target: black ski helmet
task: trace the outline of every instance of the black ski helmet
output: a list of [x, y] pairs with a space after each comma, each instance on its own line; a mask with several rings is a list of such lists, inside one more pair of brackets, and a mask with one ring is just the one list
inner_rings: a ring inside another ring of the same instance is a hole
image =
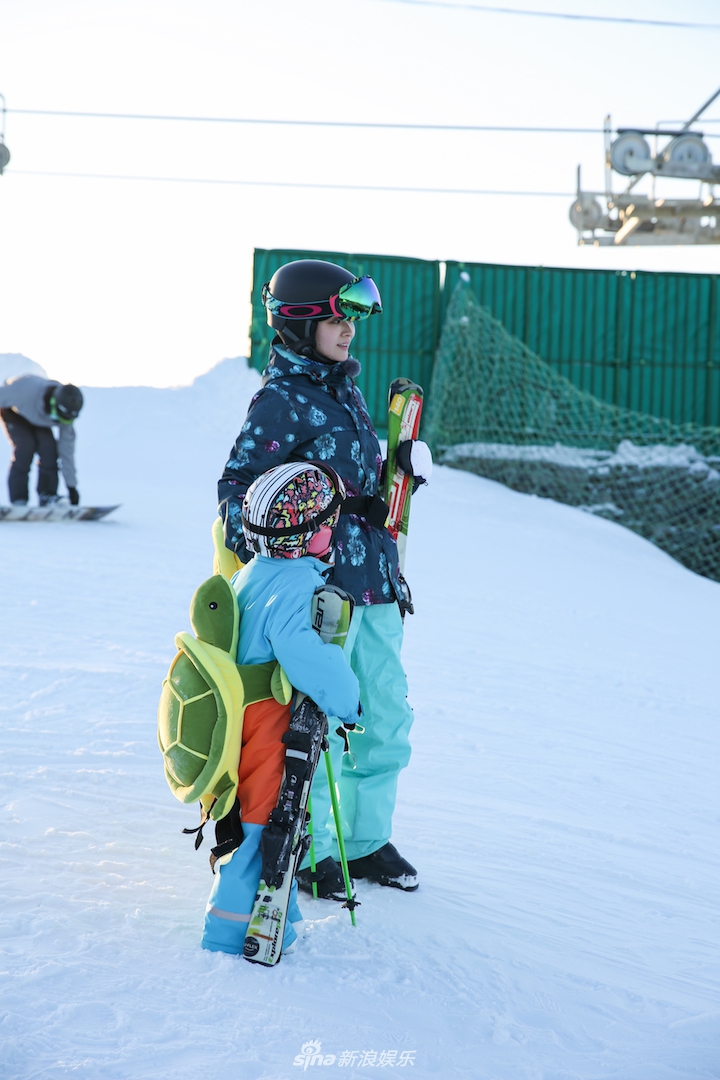
[[70, 423], [78, 417], [83, 405], [83, 395], [79, 388], [72, 384], [59, 385], [54, 389], [51, 400], [51, 406], [60, 421], [66, 423]]
[[[288, 263], [278, 269], [263, 289], [263, 301], [266, 307], [268, 324], [277, 331], [283, 343], [291, 347], [306, 344], [314, 345], [316, 328], [318, 321], [332, 317], [333, 313], [329, 306], [329, 298], [343, 286], [351, 283], [357, 279], [350, 271], [336, 264], [321, 260], [304, 259]], [[268, 294], [273, 300], [280, 301], [289, 308], [297, 307], [297, 314], [287, 315], [271, 311], [267, 301]]]

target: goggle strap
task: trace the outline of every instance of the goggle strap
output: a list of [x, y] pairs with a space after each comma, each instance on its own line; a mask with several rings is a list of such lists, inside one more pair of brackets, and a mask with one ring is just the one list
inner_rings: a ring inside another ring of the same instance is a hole
[[306, 534], [314, 531], [334, 514], [342, 503], [344, 498], [337, 491], [331, 502], [326, 509], [310, 520], [299, 525], [280, 528], [272, 528], [254, 524], [242, 514], [242, 525], [252, 534], [268, 537], [288, 537]]

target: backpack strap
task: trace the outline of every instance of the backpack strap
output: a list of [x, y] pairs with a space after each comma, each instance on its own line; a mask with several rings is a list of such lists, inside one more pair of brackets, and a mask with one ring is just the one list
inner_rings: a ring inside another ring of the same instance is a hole
[[236, 798], [234, 805], [224, 817], [215, 823], [215, 830], [216, 844], [211, 850], [209, 860], [213, 875], [216, 871], [216, 866], [220, 866], [229, 861], [232, 856], [244, 839], [244, 835], [241, 820], [239, 799]]

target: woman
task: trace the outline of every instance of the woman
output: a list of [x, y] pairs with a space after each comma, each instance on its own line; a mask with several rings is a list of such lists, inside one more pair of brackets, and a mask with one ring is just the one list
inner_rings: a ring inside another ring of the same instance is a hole
[[[407, 683], [400, 659], [402, 636], [401, 605], [407, 602], [407, 591], [398, 566], [396, 544], [384, 527], [387, 508], [378, 493], [382, 467], [380, 446], [364, 400], [354, 383], [361, 366], [350, 354], [356, 322], [383, 311], [379, 292], [370, 278], [357, 279], [347, 269], [321, 260], [301, 260], [283, 265], [262, 290], [269, 325], [277, 331], [261, 389], [253, 399], [218, 488], [226, 545], [245, 562], [249, 557], [242, 530], [242, 503], [245, 492], [258, 475], [285, 461], [326, 461], [343, 479], [348, 493], [337, 529], [335, 563], [328, 580], [353, 596], [356, 606], [345, 652], [359, 681], [365, 732], [352, 737], [352, 757], [344, 755], [339, 780], [346, 849], [352, 876], [411, 891], [418, 887], [417, 872], [389, 843], [399, 770], [410, 760], [409, 731], [413, 717], [406, 699]], [[298, 876], [299, 886], [309, 892], [315, 880], [320, 897], [346, 899], [334, 840], [326, 825], [330, 808], [325, 776], [317, 777], [313, 787], [313, 818], [317, 872], [302, 869]], [[410, 469], [418, 482], [429, 477], [431, 462], [425, 443], [414, 442], [409, 455]], [[342, 756], [343, 742], [331, 733], [333, 758]]]

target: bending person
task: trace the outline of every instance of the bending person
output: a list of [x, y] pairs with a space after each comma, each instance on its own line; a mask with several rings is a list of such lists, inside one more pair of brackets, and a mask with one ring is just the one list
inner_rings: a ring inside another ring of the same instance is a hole
[[[75, 434], [73, 423], [80, 413], [83, 403], [82, 392], [72, 384], [65, 385], [34, 375], [27, 374], [14, 377], [0, 385], [0, 416], [7, 435], [13, 447], [13, 457], [8, 477], [10, 502], [14, 506], [25, 506], [28, 502], [28, 486], [30, 469], [35, 455], [39, 458], [37, 489], [40, 506], [46, 506], [58, 501], [58, 461], [61, 466], [71, 505], [79, 504], [74, 456]], [[52, 430], [54, 425], [58, 425], [59, 430], [57, 442]]]

